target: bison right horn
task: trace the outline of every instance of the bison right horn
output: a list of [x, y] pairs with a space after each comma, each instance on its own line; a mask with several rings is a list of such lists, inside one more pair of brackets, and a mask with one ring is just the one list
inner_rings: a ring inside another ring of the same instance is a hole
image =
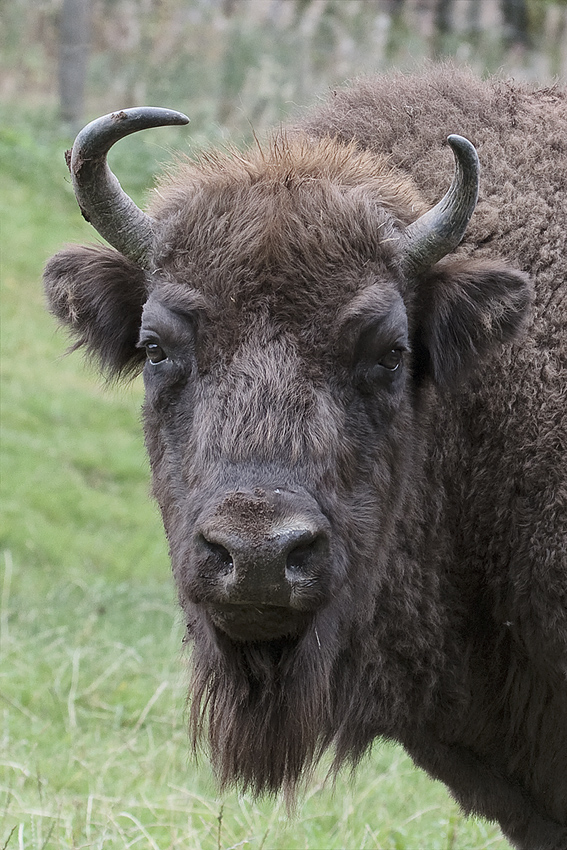
[[447, 140], [454, 153], [456, 169], [450, 188], [444, 197], [431, 209], [407, 227], [403, 237], [404, 244], [402, 261], [405, 273], [415, 275], [429, 268], [457, 247], [463, 237], [476, 205], [478, 197], [480, 168], [478, 156], [475, 147], [464, 137], [453, 134], [448, 136]]
[[80, 131], [68, 156], [68, 162], [75, 194], [83, 215], [108, 242], [122, 254], [146, 269], [150, 268], [156, 237], [154, 220], [136, 206], [133, 200], [124, 192], [117, 179], [108, 166], [106, 159], [109, 150], [116, 141], [139, 130], [162, 126], [187, 124], [190, 120], [183, 114], [174, 110], [148, 107], [121, 110], [104, 116], [93, 121]]

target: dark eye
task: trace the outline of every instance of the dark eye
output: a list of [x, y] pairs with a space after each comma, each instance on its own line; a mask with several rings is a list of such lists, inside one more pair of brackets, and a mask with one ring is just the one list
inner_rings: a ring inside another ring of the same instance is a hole
[[153, 364], [156, 364], [163, 361], [163, 360], [167, 359], [167, 356], [159, 344], [151, 342], [153, 343], [145, 343], [145, 348], [148, 360]]
[[380, 358], [379, 365], [390, 371], [394, 371], [398, 369], [402, 360], [402, 349], [392, 349]]

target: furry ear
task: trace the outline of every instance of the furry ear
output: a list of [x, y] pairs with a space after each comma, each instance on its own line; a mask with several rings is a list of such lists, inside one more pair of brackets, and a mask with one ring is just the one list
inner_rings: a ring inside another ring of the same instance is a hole
[[419, 283], [416, 314], [417, 327], [414, 348], [416, 359], [416, 371], [418, 379], [428, 376], [440, 387], [453, 387], [495, 348], [518, 337], [526, 321], [532, 301], [532, 286], [528, 276], [500, 262], [460, 260], [435, 268]]
[[102, 370], [115, 377], [137, 370], [146, 356], [136, 348], [143, 305], [147, 298], [145, 271], [111, 248], [72, 246], [51, 258], [46, 265], [43, 278], [49, 308], [60, 322], [68, 327], [77, 340], [72, 350], [85, 346], [89, 354], [97, 360]]

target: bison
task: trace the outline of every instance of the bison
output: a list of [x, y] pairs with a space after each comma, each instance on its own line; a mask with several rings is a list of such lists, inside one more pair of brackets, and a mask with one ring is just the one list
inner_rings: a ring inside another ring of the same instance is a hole
[[206, 741], [220, 784], [293, 797], [326, 749], [334, 751], [334, 768], [359, 760], [377, 736], [400, 742], [418, 766], [445, 783], [464, 811], [495, 820], [517, 848], [567, 849], [567, 486], [566, 437], [567, 91], [493, 79], [485, 81], [451, 67], [432, 67], [417, 75], [393, 74], [357, 81], [248, 151], [205, 152], [195, 161], [180, 161], [155, 192], [147, 213], [136, 207], [105, 164], [110, 145], [135, 130], [189, 120], [169, 110], [133, 109], [100, 118], [81, 131], [68, 160], [81, 212], [113, 247], [68, 247], [47, 262], [45, 283], [50, 309], [108, 374], [123, 376], [143, 370], [145, 438], [192, 655], [190, 727], [194, 746]]

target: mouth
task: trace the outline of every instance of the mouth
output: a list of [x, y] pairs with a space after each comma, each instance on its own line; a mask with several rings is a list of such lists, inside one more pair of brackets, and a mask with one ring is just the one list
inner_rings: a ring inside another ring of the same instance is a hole
[[241, 604], [208, 604], [207, 611], [215, 627], [234, 640], [243, 642], [266, 641], [282, 638], [294, 638], [304, 632], [311, 617], [309, 613], [303, 612], [280, 606]]

